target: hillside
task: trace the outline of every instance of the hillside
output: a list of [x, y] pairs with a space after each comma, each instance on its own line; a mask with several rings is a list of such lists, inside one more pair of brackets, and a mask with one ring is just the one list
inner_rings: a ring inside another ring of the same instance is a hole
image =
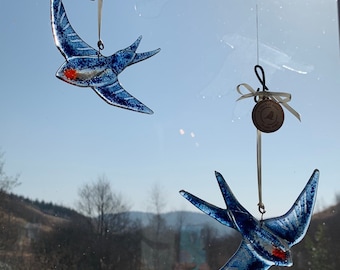
[[[21, 198], [15, 195], [10, 195], [0, 192], [0, 269], [13, 269], [7, 266], [13, 264], [11, 263], [29, 259], [35, 255], [32, 249], [32, 243], [38, 239], [41, 235], [50, 233], [65, 225], [75, 216], [79, 216], [79, 214], [66, 208], [62, 211], [63, 208], [58, 206], [53, 206], [50, 204], [40, 203]], [[63, 217], [60, 216], [61, 213]], [[5, 261], [6, 263], [1, 263]]]
[[1, 228], [0, 233], [0, 260], [7, 263], [1, 263], [1, 269], [12, 269], [8, 265], [12, 265], [12, 262], [17, 260], [20, 253], [20, 257], [29, 258], [33, 256], [30, 247], [31, 242], [35, 239], [40, 232], [44, 231], [48, 232], [53, 230], [54, 224], [60, 224], [65, 222], [63, 219], [45, 214], [31, 206], [3, 193], [2, 192], [0, 203], [1, 203], [0, 212], [0, 224]]
[[[155, 269], [159, 270], [184, 269], [184, 265], [191, 265], [194, 270], [193, 265], [206, 264], [207, 269], [218, 269], [236, 250], [240, 242], [240, 236], [229, 229], [203, 214], [190, 212], [172, 212], [163, 214], [159, 216], [148, 213], [136, 212], [109, 217], [120, 228], [112, 226], [108, 228], [104, 235], [99, 235], [95, 226], [95, 221], [85, 217], [73, 210], [48, 203], [33, 201], [14, 195], [1, 194], [0, 199], [0, 269], [12, 270], [29, 269], [138, 269]], [[340, 225], [340, 203], [314, 215], [308, 233], [302, 242], [293, 248], [294, 265], [291, 269], [299, 270], [306, 269], [306, 265], [311, 269], [335, 269], [340, 263], [339, 259], [340, 247], [340, 234], [338, 229]], [[187, 241], [193, 237], [199, 237], [194, 245]], [[195, 257], [200, 258], [201, 262], [190, 262]], [[270, 269], [281, 269], [274, 267]], [[120, 224], [124, 220], [124, 225]]]

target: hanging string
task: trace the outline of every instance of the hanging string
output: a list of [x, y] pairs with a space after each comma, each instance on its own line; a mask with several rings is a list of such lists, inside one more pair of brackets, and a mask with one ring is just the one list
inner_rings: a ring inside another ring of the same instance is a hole
[[339, 46], [339, 50], [340, 48], [340, 0], [337, 0], [337, 4], [338, 14], [337, 13], [338, 17], [338, 32]]
[[264, 204], [262, 200], [262, 166], [261, 147], [261, 131], [257, 129], [257, 168], [258, 186], [258, 194], [259, 200], [258, 205], [258, 209], [261, 214], [261, 221], [263, 218], [263, 214], [266, 212]]
[[[259, 200], [258, 205], [258, 209], [261, 214], [261, 221], [263, 218], [265, 211], [266, 213], [264, 204], [262, 200], [262, 143], [261, 136], [262, 132], [261, 131], [257, 129], [257, 168], [258, 188], [258, 194]], [[265, 75], [264, 70], [261, 65], [256, 65], [254, 68], [255, 73], [258, 79], [262, 85], [262, 92], [264, 92], [268, 89], [265, 83]], [[266, 98], [263, 96], [254, 96], [255, 103], [262, 100]], [[258, 71], [259, 69], [261, 72], [261, 77]], [[259, 88], [258, 87], [257, 92], [259, 92]]]
[[259, 65], [259, 25], [258, 10], [258, 6], [256, 3], [256, 41], [257, 57], [257, 65]]
[[[300, 114], [287, 104], [291, 99], [291, 94], [283, 92], [274, 92], [270, 91], [266, 85], [264, 69], [259, 64], [259, 24], [258, 7], [256, 3], [256, 29], [257, 51], [257, 64], [254, 68], [255, 73], [258, 79], [262, 86], [262, 91], [260, 91], [260, 88], [254, 89], [247, 83], [243, 83], [239, 84], [236, 88], [237, 92], [242, 96], [237, 99], [237, 101], [248, 98], [253, 98], [256, 103], [265, 99], [273, 100], [274, 102], [279, 103], [284, 107], [291, 113], [301, 122]], [[258, 189], [258, 196], [259, 198], [258, 209], [261, 214], [261, 221], [263, 220], [263, 216], [265, 212], [265, 207], [262, 198], [262, 153], [261, 136], [262, 132], [257, 129], [257, 167]], [[241, 87], [243, 87], [250, 92], [248, 93], [242, 94]]]
[[[258, 189], [258, 194], [259, 200], [258, 205], [258, 209], [261, 214], [261, 221], [263, 218], [265, 211], [266, 213], [264, 204], [262, 200], [262, 141], [261, 137], [262, 133], [261, 131], [257, 129], [257, 167]], [[257, 77], [261, 83], [262, 85], [262, 91], [268, 90], [268, 89], [265, 84], [265, 77], [263, 68], [259, 65], [259, 25], [258, 6], [256, 2], [256, 37], [257, 59], [257, 64], [254, 68]], [[255, 95], [254, 98], [255, 102], [257, 102], [263, 99], [263, 96], [258, 96], [258, 99]], [[257, 71], [259, 67], [262, 73], [262, 79], [259, 75]], [[259, 89], [257, 89], [258, 93]]]
[[99, 56], [101, 53], [100, 51], [104, 49], [104, 45], [101, 39], [101, 26], [102, 14], [102, 10], [103, 0], [98, 0], [98, 41], [97, 45], [99, 50]]

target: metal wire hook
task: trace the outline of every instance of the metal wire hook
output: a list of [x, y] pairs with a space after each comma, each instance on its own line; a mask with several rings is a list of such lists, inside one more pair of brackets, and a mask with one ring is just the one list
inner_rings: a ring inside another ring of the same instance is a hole
[[102, 41], [103, 40], [99, 40], [97, 43], [98, 48], [99, 50], [103, 50], [104, 49], [104, 45]]

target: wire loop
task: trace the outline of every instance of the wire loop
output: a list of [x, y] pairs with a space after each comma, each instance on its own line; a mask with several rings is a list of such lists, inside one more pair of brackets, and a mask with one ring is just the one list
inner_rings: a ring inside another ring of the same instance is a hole
[[97, 44], [99, 50], [103, 50], [104, 49], [104, 45], [102, 41], [103, 40], [99, 40]]

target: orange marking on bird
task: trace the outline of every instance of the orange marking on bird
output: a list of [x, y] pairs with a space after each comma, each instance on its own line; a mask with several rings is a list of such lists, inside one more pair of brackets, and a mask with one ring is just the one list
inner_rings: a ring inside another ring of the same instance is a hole
[[274, 248], [272, 252], [272, 255], [283, 260], [285, 260], [287, 257], [286, 252], [278, 248]]
[[64, 74], [66, 77], [67, 78], [71, 80], [75, 80], [77, 77], [77, 71], [74, 69], [66, 69], [65, 71], [64, 69]]

